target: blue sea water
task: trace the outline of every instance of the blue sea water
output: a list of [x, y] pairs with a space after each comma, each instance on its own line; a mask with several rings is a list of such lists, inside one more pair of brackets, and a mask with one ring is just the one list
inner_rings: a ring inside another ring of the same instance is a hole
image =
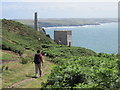
[[99, 53], [102, 52], [100, 53], [105, 53], [114, 54], [118, 53], [118, 23], [103, 23], [105, 24], [97, 25], [92, 25], [82, 26], [78, 26], [62, 27], [51, 27], [45, 28], [46, 33], [49, 34], [52, 39], [54, 39], [54, 30], [72, 30], [72, 46], [81, 47], [87, 48]]

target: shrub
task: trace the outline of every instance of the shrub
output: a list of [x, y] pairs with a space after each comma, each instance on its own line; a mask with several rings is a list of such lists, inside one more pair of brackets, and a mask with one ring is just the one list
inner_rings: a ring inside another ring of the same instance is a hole
[[22, 58], [20, 62], [20, 63], [25, 64], [26, 64], [30, 62], [31, 62], [31, 58], [29, 57], [25, 57], [27, 58]]
[[111, 59], [111, 55], [109, 55], [101, 54], [103, 55], [99, 57], [95, 56], [89, 56], [89, 57], [84, 56], [78, 57], [80, 56], [73, 56], [65, 58], [66, 57], [59, 57], [52, 59], [53, 62], [59, 64], [59, 66], [55, 67], [52, 72], [50, 76], [49, 75], [48, 80], [46, 84], [44, 84], [44, 87], [51, 88], [85, 88], [95, 88], [110, 89], [114, 89], [114, 88], [118, 89], [119, 87], [120, 80], [119, 76], [119, 72], [118, 67], [119, 69], [118, 63], [119, 63], [117, 58], [116, 57], [112, 57]]

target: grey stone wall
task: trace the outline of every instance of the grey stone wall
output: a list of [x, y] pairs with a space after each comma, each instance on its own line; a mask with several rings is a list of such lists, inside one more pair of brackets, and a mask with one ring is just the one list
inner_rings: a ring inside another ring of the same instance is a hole
[[[54, 33], [54, 41], [59, 44], [67, 45], [67, 46], [71, 46], [72, 42], [72, 31], [59, 31], [55, 30]], [[69, 45], [69, 44], [70, 44], [71, 45]]]

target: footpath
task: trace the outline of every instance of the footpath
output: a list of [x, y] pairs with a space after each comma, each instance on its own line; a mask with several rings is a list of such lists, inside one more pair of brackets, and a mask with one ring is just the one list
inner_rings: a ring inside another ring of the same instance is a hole
[[[34, 73], [33, 76], [26, 76], [30, 78], [28, 78], [14, 83], [10, 86], [7, 88], [41, 88], [41, 84], [46, 82], [47, 81], [47, 77], [50, 73], [52, 68], [53, 68], [54, 64], [48, 61], [45, 61], [45, 64], [42, 69], [43, 70], [43, 74], [42, 77], [34, 78], [33, 79]], [[34, 71], [33, 68], [31, 71], [35, 72]]]
[[40, 88], [42, 87], [42, 83], [45, 83], [47, 81], [47, 77], [50, 75], [51, 71], [52, 70], [54, 66], [57, 66], [51, 62], [50, 62], [46, 60], [45, 60], [43, 65], [42, 67], [43, 73], [42, 77], [34, 78], [33, 78], [35, 74], [35, 67], [34, 63], [22, 64], [20, 64], [18, 60], [18, 62], [11, 62], [3, 64], [7, 67], [8, 67], [8, 70], [5, 70], [2, 74], [2, 88]]

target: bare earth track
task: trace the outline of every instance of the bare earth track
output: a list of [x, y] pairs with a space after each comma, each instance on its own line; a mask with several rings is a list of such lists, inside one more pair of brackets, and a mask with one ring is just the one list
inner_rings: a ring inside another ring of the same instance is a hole
[[[15, 83], [7, 88], [14, 88], [15, 86], [22, 84], [22, 83], [25, 83], [29, 81], [35, 80], [36, 78], [28, 78], [18, 82]], [[48, 67], [51, 63], [50, 62], [45, 66], [45, 68], [42, 69], [43, 70], [43, 74], [42, 77], [39, 77], [39, 78], [42, 78], [44, 75], [47, 74], [48, 72], [45, 72]], [[47, 61], [48, 62], [48, 61]], [[45, 73], [44, 72], [45, 72]]]

